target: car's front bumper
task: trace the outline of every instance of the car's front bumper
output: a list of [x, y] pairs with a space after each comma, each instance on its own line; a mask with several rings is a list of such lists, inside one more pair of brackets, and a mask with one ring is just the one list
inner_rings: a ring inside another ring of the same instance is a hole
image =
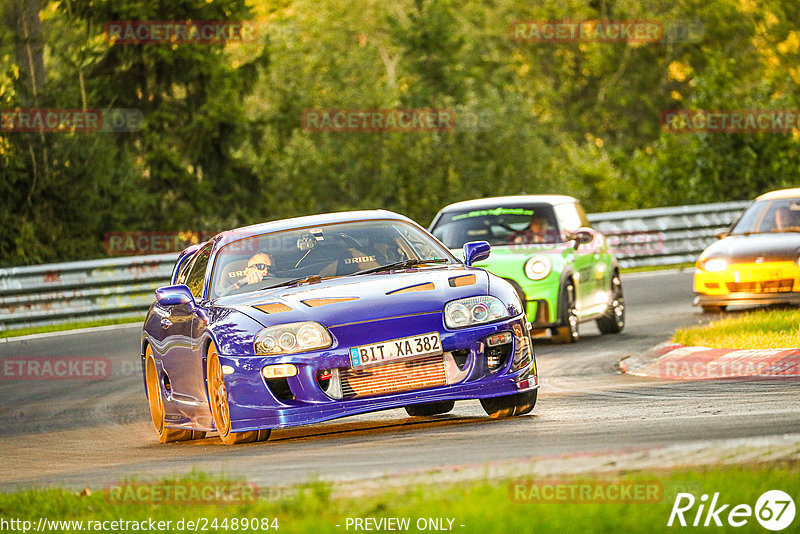
[[752, 305], [760, 305], [800, 303], [800, 292], [790, 292], [769, 294], [759, 293], [750, 293], [741, 292], [722, 295], [714, 295], [696, 294], [692, 303], [696, 306], [718, 306], [741, 305], [747, 306]]
[[[443, 328], [439, 329], [443, 350], [448, 354], [470, 352], [454, 383], [386, 393], [357, 395], [351, 398], [332, 399], [320, 386], [316, 372], [333, 368], [346, 370], [350, 365], [348, 351], [350, 346], [366, 344], [376, 339], [374, 330], [366, 329], [363, 333], [368, 337], [357, 343], [340, 342], [349, 336], [347, 331], [331, 330], [337, 341], [331, 349], [309, 353], [272, 357], [264, 357], [220, 355], [220, 364], [233, 367], [234, 371], [225, 377], [228, 395], [232, 429], [237, 432], [257, 429], [288, 427], [325, 421], [346, 416], [422, 403], [451, 400], [474, 399], [510, 395], [538, 388], [538, 379], [532, 346], [524, 315], [515, 318], [491, 324], [451, 331]], [[298, 369], [298, 375], [286, 379], [291, 392], [290, 396], [279, 397], [260, 375], [264, 366], [276, 363], [293, 363]], [[514, 333], [509, 355], [501, 366], [491, 369], [487, 360], [486, 337], [505, 330]], [[406, 335], [415, 335], [431, 331], [431, 316], [403, 318]], [[383, 339], [393, 339], [402, 336], [386, 334]], [[408, 376], [397, 376], [399, 382]]]
[[540, 329], [557, 325], [558, 321], [558, 301], [560, 288], [560, 284], [556, 274], [552, 273], [544, 280], [538, 281], [523, 280], [520, 286], [525, 295], [526, 302], [525, 304], [526, 314], [534, 329]]
[[711, 272], [695, 268], [694, 285], [695, 296], [693, 304], [699, 306], [754, 305], [795, 302], [800, 301], [800, 268], [794, 261], [769, 261], [758, 263], [730, 263], [724, 271]]

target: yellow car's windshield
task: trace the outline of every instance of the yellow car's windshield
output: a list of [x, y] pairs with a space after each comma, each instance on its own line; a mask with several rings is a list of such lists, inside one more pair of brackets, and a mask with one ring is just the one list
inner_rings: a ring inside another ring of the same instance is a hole
[[743, 214], [732, 229], [731, 234], [743, 235], [757, 233], [784, 232], [800, 232], [800, 198], [789, 198], [785, 199], [765, 200], [754, 202]]

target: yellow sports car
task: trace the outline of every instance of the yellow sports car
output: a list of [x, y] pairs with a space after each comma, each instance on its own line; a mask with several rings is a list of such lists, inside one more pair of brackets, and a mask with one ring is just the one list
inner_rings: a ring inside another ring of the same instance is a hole
[[722, 312], [729, 305], [755, 305], [793, 302], [800, 303], [800, 187], [769, 192], [758, 197], [742, 214], [729, 230], [719, 235], [721, 239], [705, 249], [696, 262], [694, 279], [695, 305], [700, 305], [705, 312]]

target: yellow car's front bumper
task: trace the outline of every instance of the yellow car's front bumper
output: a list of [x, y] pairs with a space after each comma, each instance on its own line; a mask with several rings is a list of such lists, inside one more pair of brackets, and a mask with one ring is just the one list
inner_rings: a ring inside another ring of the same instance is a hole
[[729, 263], [724, 270], [711, 272], [696, 266], [694, 278], [695, 305], [708, 306], [721, 306], [733, 304], [764, 304], [800, 301], [800, 267], [794, 261], [774, 261], [757, 263]]

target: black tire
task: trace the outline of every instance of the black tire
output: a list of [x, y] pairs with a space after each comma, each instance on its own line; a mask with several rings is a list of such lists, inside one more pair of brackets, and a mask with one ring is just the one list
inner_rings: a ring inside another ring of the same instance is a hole
[[604, 315], [596, 320], [597, 326], [601, 333], [606, 334], [619, 333], [624, 329], [625, 323], [625, 303], [623, 290], [619, 273], [615, 272], [612, 277], [610, 292], [610, 299], [607, 310]]
[[507, 417], [524, 415], [530, 412], [535, 406], [538, 394], [538, 388], [530, 391], [504, 396], [480, 399], [480, 402], [485, 412], [491, 417], [496, 419]]
[[421, 404], [411, 405], [404, 407], [408, 415], [413, 417], [432, 416], [442, 414], [449, 412], [454, 408], [455, 401], [443, 401]]
[[702, 305], [701, 308], [704, 313], [713, 314], [718, 314], [722, 313], [726, 310], [727, 306], [725, 305]]
[[552, 340], [557, 343], [576, 343], [580, 336], [579, 331], [579, 324], [575, 302], [575, 289], [574, 282], [569, 278], [560, 293], [559, 305], [561, 309], [560, 318], [561, 325], [552, 329]]

